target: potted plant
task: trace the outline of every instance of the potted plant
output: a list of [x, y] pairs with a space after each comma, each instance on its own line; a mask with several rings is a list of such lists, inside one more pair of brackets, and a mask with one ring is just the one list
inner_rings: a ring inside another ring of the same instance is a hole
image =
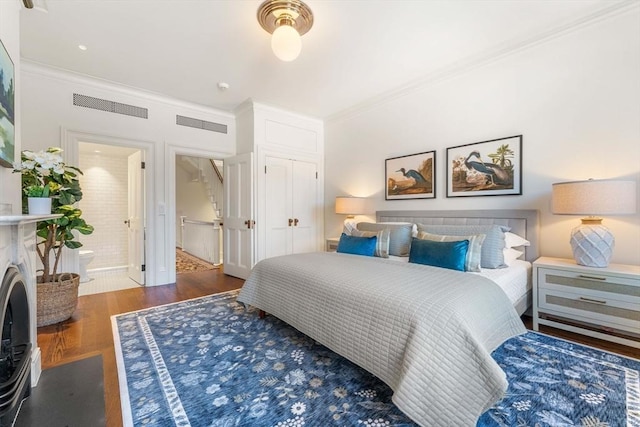
[[82, 210], [72, 206], [83, 198], [79, 182], [80, 169], [65, 164], [61, 156], [62, 148], [51, 147], [46, 150], [35, 152], [26, 150], [22, 152], [21, 163], [13, 169], [22, 174], [23, 213], [27, 213], [27, 197], [47, 197], [51, 202], [51, 213], [62, 215], [57, 218], [38, 222], [36, 229], [38, 240], [36, 247], [38, 256], [42, 264], [42, 274], [37, 276], [38, 327], [59, 322], [68, 319], [76, 309], [79, 280], [79, 275], [74, 273], [57, 273], [63, 248], [76, 249], [82, 247], [82, 243], [77, 240], [74, 231], [87, 235], [92, 233], [94, 228], [81, 218]]

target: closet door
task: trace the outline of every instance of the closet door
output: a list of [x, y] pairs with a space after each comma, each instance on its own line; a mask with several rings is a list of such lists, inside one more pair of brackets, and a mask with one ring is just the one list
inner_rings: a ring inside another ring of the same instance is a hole
[[265, 207], [266, 229], [264, 246], [266, 258], [292, 253], [292, 230], [293, 226], [292, 203], [292, 160], [267, 156], [265, 160]]
[[292, 214], [294, 221], [292, 229], [292, 248], [290, 253], [312, 252], [317, 250], [316, 234], [318, 205], [317, 207], [317, 163], [293, 160], [292, 165]]

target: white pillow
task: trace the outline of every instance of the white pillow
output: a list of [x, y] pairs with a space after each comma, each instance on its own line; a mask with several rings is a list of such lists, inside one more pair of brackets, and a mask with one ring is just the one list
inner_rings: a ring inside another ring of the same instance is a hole
[[530, 242], [527, 240], [516, 234], [509, 232], [505, 232], [505, 248], [511, 248], [521, 246], [530, 246]]
[[503, 251], [505, 263], [506, 264], [510, 266], [513, 262], [514, 261], [520, 258], [524, 253], [525, 252], [520, 251], [510, 248], [504, 248]]

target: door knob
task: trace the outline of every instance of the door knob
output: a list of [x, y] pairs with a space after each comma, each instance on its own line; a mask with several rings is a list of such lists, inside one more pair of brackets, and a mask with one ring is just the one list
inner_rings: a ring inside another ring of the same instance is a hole
[[291, 218], [289, 218], [288, 221], [288, 226], [292, 226], [292, 224], [294, 220]]
[[299, 222], [299, 221], [296, 217], [294, 220], [294, 226], [297, 226]]
[[130, 221], [131, 223], [130, 219], [126, 219], [128, 220], [124, 220], [124, 224], [125, 224], [130, 227]]

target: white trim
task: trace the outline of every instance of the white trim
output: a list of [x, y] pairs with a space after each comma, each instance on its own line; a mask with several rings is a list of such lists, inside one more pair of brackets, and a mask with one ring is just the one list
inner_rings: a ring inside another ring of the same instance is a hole
[[126, 372], [120, 337], [117, 324], [116, 315], [112, 315], [111, 318], [112, 328], [112, 332], [114, 343], [114, 349], [116, 358], [116, 362], [120, 395], [123, 426], [126, 427], [133, 426], [132, 410], [130, 403], [130, 397], [128, 391]]
[[[145, 286], [153, 286], [165, 283], [157, 283], [157, 271], [160, 267], [154, 250], [156, 237], [156, 208], [155, 204], [156, 180], [154, 163], [156, 158], [155, 153], [155, 143], [150, 141], [131, 139], [114, 135], [107, 135], [84, 131], [68, 129], [61, 127], [61, 146], [66, 161], [73, 164], [78, 164], [79, 158], [79, 142], [86, 142], [123, 147], [133, 147], [144, 152], [144, 158], [146, 163], [145, 198], [145, 226], [146, 230], [145, 249]], [[79, 255], [78, 251], [69, 251], [65, 256], [71, 259], [72, 265], [78, 266]]]
[[167, 227], [166, 242], [166, 266], [173, 266], [168, 269], [168, 283], [176, 283], [176, 259], [175, 248], [177, 247], [176, 230], [176, 159], [178, 155], [182, 155], [220, 160], [233, 156], [232, 154], [224, 152], [184, 147], [179, 145], [171, 144], [167, 142], [165, 145], [165, 163], [164, 167], [165, 189], [166, 210], [165, 215]]

